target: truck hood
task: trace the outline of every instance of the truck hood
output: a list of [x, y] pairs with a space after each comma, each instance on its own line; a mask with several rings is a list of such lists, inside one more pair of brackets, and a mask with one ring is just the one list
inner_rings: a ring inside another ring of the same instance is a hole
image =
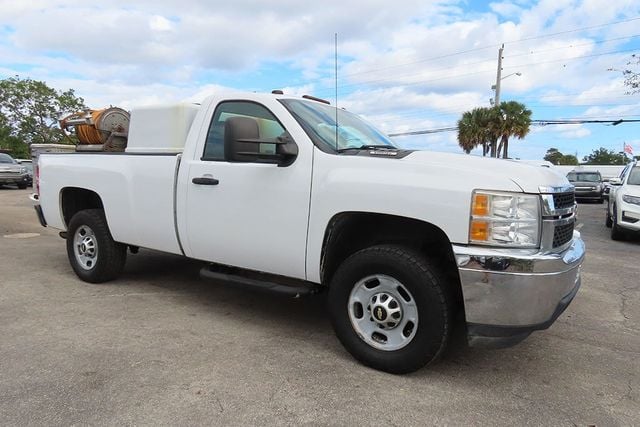
[[430, 170], [449, 170], [461, 174], [467, 175], [469, 179], [477, 183], [476, 188], [483, 188], [483, 180], [490, 182], [503, 179], [507, 182], [513, 182], [526, 193], [540, 193], [540, 187], [562, 187], [570, 185], [569, 181], [562, 175], [547, 167], [532, 165], [513, 160], [473, 156], [472, 155], [423, 151], [415, 151], [400, 161], [416, 164], [420, 164], [430, 168]]

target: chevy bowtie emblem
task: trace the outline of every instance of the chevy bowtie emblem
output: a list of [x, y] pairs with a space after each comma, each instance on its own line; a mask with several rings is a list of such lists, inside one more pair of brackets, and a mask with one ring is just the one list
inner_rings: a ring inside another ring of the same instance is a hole
[[376, 312], [376, 318], [379, 320], [383, 320], [383, 311], [381, 307], [377, 307]]

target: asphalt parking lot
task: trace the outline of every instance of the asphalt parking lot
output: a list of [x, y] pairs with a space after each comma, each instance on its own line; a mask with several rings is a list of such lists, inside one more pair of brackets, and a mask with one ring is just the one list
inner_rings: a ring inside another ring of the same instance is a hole
[[516, 347], [503, 350], [455, 349], [438, 365], [404, 376], [395, 376], [368, 369], [353, 360], [334, 336], [325, 313], [324, 296], [297, 300], [247, 292], [198, 279], [199, 263], [149, 251], [130, 256], [122, 279], [103, 285], [89, 285], [76, 278], [67, 261], [64, 243], [54, 230], [39, 226], [28, 197], [30, 191], [0, 187], [0, 423], [4, 425], [138, 424], [149, 425], [286, 425], [295, 424], [346, 425], [635, 425], [640, 421], [640, 237], [626, 242], [612, 242], [604, 225], [604, 204], [579, 204], [579, 226], [588, 247], [581, 289], [573, 303], [549, 330], [536, 333]]

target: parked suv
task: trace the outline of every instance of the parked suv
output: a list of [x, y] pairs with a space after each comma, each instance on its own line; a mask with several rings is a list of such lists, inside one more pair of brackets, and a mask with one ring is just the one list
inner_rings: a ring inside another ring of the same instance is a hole
[[568, 173], [567, 178], [571, 184], [573, 184], [575, 188], [575, 195], [576, 199], [591, 200], [595, 200], [603, 204], [603, 181], [600, 172], [596, 171], [575, 171], [575, 170]]
[[614, 240], [620, 240], [623, 236], [625, 231], [640, 231], [640, 167], [636, 161], [626, 166], [618, 178], [611, 179], [611, 188], [607, 210], [606, 219], [606, 226], [611, 228], [611, 238]]

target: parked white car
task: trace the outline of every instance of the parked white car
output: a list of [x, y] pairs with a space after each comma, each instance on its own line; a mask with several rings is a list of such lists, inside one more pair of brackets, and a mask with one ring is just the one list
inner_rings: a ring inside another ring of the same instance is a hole
[[611, 187], [606, 217], [606, 226], [611, 228], [611, 238], [614, 240], [619, 240], [624, 237], [625, 231], [640, 231], [640, 167], [635, 160], [634, 162], [626, 166], [621, 173], [619, 178], [614, 178], [610, 180]]

